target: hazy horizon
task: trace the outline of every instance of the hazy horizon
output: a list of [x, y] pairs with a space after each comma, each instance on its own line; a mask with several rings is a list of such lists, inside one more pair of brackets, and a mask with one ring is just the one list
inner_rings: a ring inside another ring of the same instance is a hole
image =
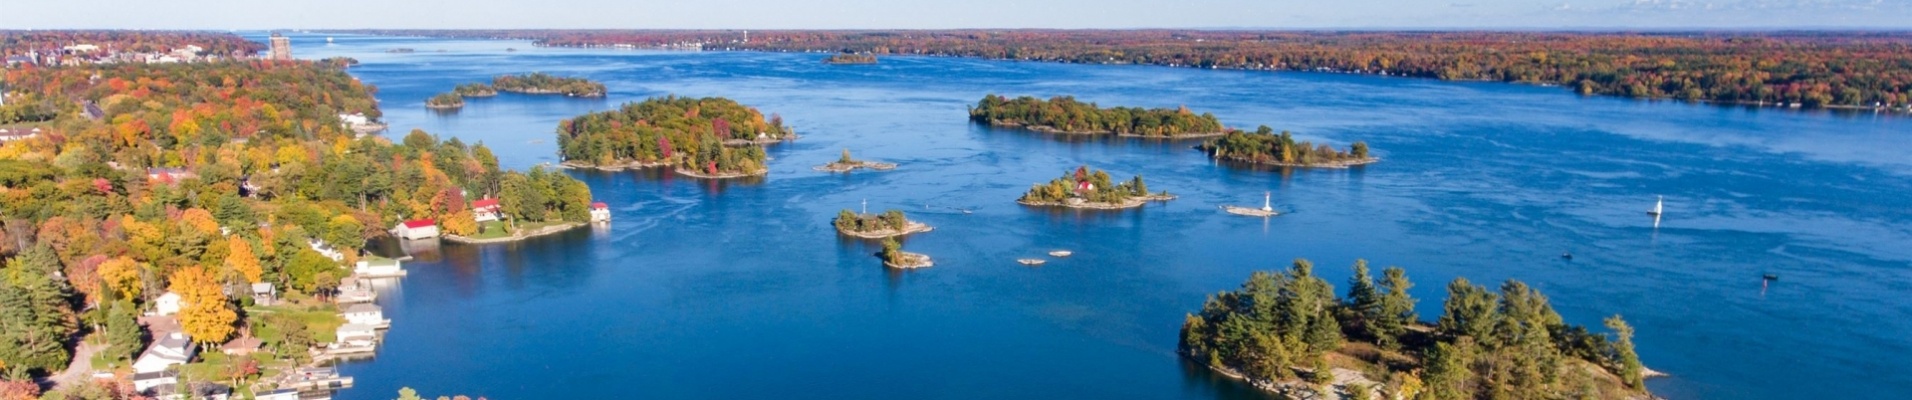
[[258, 30], [267, 29], [763, 29], [826, 30], [995, 29], [1426, 30], [1912, 30], [1912, 0], [1463, 0], [1440, 2], [1405, 0], [1356, 0], [1328, 3], [1293, 0], [1198, 0], [1177, 4], [1132, 0], [1055, 0], [1041, 3], [995, 0], [960, 2], [910, 2], [867, 0], [821, 0], [801, 3], [760, 0], [712, 0], [700, 2], [618, 2], [610, 0], [550, 0], [530, 3], [505, 0], [442, 1], [394, 3], [366, 0], [266, 3], [231, 0], [187, 1], [181, 2], [12, 0], [0, 20], [0, 29]]

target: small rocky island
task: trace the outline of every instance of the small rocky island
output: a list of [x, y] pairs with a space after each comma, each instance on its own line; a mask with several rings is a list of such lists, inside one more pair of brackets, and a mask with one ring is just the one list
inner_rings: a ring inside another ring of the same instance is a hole
[[1094, 103], [1080, 102], [1069, 96], [1060, 96], [1045, 100], [1027, 96], [1010, 99], [994, 94], [986, 96], [969, 110], [971, 121], [995, 126], [1021, 128], [1039, 132], [1069, 134], [1104, 135], [1177, 139], [1221, 136], [1228, 131], [1212, 113], [1196, 114], [1184, 106], [1176, 109], [1158, 108], [1153, 109], [1124, 107], [1100, 108]]
[[892, 170], [896, 168], [898, 164], [882, 162], [858, 160], [853, 159], [849, 150], [845, 149], [839, 159], [833, 162], [812, 168], [818, 171], [843, 173], [850, 172], [857, 169], [865, 168], [877, 171], [883, 171]]
[[463, 97], [470, 98], [493, 97], [497, 95], [498, 91], [488, 84], [475, 82], [457, 85], [452, 92]]
[[840, 53], [829, 56], [823, 60], [828, 64], [846, 65], [853, 64], [877, 64], [877, 59], [873, 54], [861, 53]]
[[1090, 209], [1122, 209], [1140, 207], [1152, 201], [1166, 201], [1176, 199], [1166, 192], [1150, 194], [1141, 176], [1135, 176], [1131, 180], [1115, 184], [1106, 172], [1101, 170], [1092, 170], [1082, 165], [1072, 173], [1066, 173], [1062, 176], [1045, 184], [1036, 184], [1016, 202], [1030, 206], [1049, 206]]
[[1325, 144], [1318, 145], [1305, 141], [1298, 142], [1286, 131], [1276, 135], [1270, 127], [1263, 125], [1253, 133], [1236, 131], [1207, 142], [1198, 147], [1213, 159], [1285, 167], [1318, 168], [1345, 168], [1378, 162], [1379, 158], [1371, 157], [1366, 142], [1354, 142], [1347, 151], [1335, 149]]
[[912, 269], [929, 267], [933, 266], [933, 261], [927, 255], [902, 251], [900, 243], [893, 238], [886, 238], [882, 244], [882, 251], [877, 254], [886, 267], [900, 269]]
[[464, 97], [454, 92], [448, 92], [436, 95], [427, 100], [425, 104], [427, 108], [437, 110], [453, 110], [461, 108], [465, 105]]
[[527, 94], [560, 94], [573, 97], [604, 97], [607, 93], [606, 86], [601, 83], [582, 78], [560, 77], [542, 73], [532, 73], [528, 74], [496, 76], [490, 86], [499, 91]]
[[908, 220], [902, 211], [893, 209], [875, 215], [854, 213], [850, 210], [845, 209], [840, 212], [838, 216], [833, 222], [834, 227], [840, 234], [867, 239], [881, 239], [932, 231], [932, 227], [923, 223]]
[[767, 174], [766, 155], [762, 147], [753, 145], [733, 146], [725, 142], [732, 139], [752, 140], [759, 137], [791, 137], [795, 134], [774, 114], [767, 118], [755, 109], [721, 97], [699, 98], [667, 96], [626, 104], [614, 110], [590, 113], [561, 121], [556, 131], [563, 166], [570, 168], [591, 168], [607, 170], [668, 167], [680, 175], [713, 179], [740, 178]]

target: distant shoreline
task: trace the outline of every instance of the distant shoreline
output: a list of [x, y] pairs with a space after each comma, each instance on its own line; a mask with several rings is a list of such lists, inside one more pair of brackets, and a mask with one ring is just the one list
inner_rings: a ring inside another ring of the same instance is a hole
[[1142, 138], [1180, 140], [1178, 139], [1198, 139], [1224, 136], [1228, 132], [1208, 132], [1186, 133], [1167, 135], [1150, 135], [1127, 133], [1119, 133], [1111, 131], [1068, 131], [1042, 125], [1033, 125], [1017, 122], [1011, 122], [994, 119], [990, 119], [987, 124], [993, 127], [1012, 128], [1044, 133], [1087, 136], [1108, 136]]

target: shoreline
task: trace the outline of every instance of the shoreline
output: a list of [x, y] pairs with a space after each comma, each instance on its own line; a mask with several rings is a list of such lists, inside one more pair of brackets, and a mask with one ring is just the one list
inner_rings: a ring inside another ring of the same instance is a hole
[[496, 89], [497, 91], [530, 95], [563, 95], [567, 97], [596, 98], [601, 98], [606, 97], [606, 93], [589, 93], [579, 94], [569, 93], [561, 91], [548, 89]]
[[726, 146], [749, 146], [753, 145], [762, 146], [766, 146], [795, 140], [800, 137], [793, 133], [777, 138], [751, 139], [726, 139], [721, 143]]
[[1078, 136], [1112, 136], [1119, 137], [1176, 140], [1187, 139], [1201, 139], [1225, 136], [1229, 132], [1208, 132], [1186, 133], [1167, 135], [1151, 135], [1128, 133], [1121, 133], [1110, 131], [1067, 131], [1047, 126], [1027, 124], [990, 119], [987, 124], [993, 127], [1013, 128], [1043, 133]]
[[565, 161], [558, 164], [560, 168], [571, 169], [591, 169], [605, 171], [622, 171], [632, 169], [657, 168], [669, 165], [662, 162], [654, 162], [632, 161], [628, 163], [615, 165], [595, 165], [574, 161]]
[[453, 110], [462, 108], [465, 104], [461, 103], [463, 102], [453, 105], [442, 105], [434, 104], [427, 102], [425, 106], [429, 109], [438, 110]]
[[518, 235], [496, 238], [477, 239], [451, 234], [443, 235], [444, 240], [462, 244], [488, 244], [512, 242], [519, 241], [535, 237], [553, 234], [588, 225], [584, 222], [568, 222], [562, 224], [543, 227]]
[[1151, 202], [1164, 202], [1175, 200], [1178, 196], [1168, 195], [1145, 195], [1143, 196], [1132, 196], [1125, 202], [1118, 204], [1087, 202], [1037, 202], [1020, 199], [1015, 201], [1019, 204], [1037, 207], [1056, 207], [1081, 209], [1117, 210], [1142, 207]]
[[728, 172], [721, 172], [717, 174], [707, 174], [682, 168], [673, 168], [673, 172], [678, 174], [695, 178], [708, 179], [731, 179], [761, 176], [768, 175], [768, 168], [752, 173]]
[[882, 162], [857, 160], [847, 164], [839, 162], [832, 162], [824, 165], [813, 167], [813, 171], [840, 173], [846, 173], [851, 172], [857, 169], [870, 169], [876, 171], [886, 171], [895, 169], [899, 164]]
[[864, 232], [849, 231], [841, 229], [837, 229], [838, 234], [865, 239], [881, 239], [908, 235], [933, 231], [934, 228], [926, 224], [919, 222], [906, 220], [904, 229], [900, 231], [892, 229]]

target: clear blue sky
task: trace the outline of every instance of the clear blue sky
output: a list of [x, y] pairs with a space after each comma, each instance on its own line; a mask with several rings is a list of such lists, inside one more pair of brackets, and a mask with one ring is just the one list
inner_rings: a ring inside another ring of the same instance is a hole
[[1912, 28], [1912, 0], [952, 0], [930, 1], [894, 0], [629, 0], [339, 0], [317, 1], [287, 0], [2, 0], [0, 29], [88, 28], [93, 29], [428, 28], [805, 29], [881, 28], [888, 29], [994, 28], [1714, 28]]

